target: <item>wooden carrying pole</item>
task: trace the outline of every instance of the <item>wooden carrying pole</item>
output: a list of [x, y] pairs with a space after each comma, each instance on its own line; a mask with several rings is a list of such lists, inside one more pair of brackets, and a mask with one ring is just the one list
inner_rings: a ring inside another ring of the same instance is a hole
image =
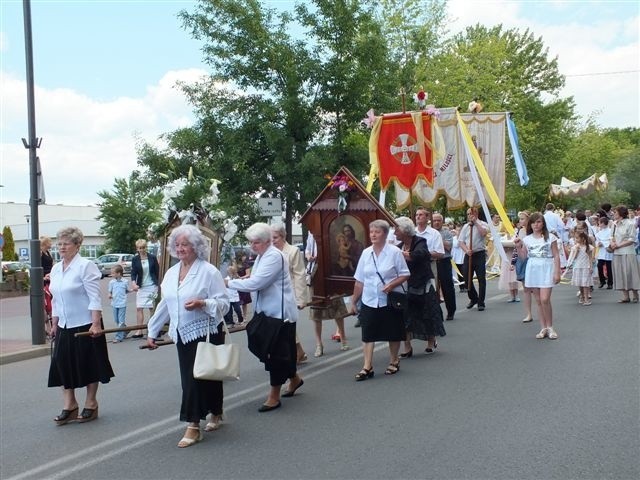
[[[106, 334], [110, 333], [123, 332], [133, 331], [146, 329], [148, 325], [145, 324], [141, 325], [134, 325], [120, 328], [106, 329], [102, 330], [100, 334]], [[80, 332], [75, 334], [76, 337], [87, 336], [91, 336], [90, 332]]]
[[[162, 341], [156, 342], [156, 346], [159, 347], [169, 345], [173, 345], [174, 343], [173, 341], [169, 340], [164, 340], [166, 341]], [[147, 349], [151, 348], [146, 344], [143, 344], [138, 347], [140, 349]]]
[[469, 233], [469, 248], [471, 255], [469, 255], [468, 270], [467, 279], [468, 283], [466, 288], [469, 289], [473, 286], [472, 281], [473, 283], [473, 225], [471, 223]]

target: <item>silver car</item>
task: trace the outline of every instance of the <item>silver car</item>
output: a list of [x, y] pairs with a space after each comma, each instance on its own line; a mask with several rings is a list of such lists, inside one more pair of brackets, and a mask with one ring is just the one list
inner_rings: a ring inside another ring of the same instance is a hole
[[94, 260], [103, 277], [110, 276], [112, 267], [119, 264], [123, 267], [124, 275], [131, 275], [131, 265], [133, 254], [115, 253], [111, 253], [109, 254], [105, 254]]

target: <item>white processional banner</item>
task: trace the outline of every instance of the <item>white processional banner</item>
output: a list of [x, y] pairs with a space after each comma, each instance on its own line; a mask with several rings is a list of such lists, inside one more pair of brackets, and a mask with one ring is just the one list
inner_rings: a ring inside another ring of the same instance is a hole
[[[433, 188], [421, 179], [413, 189], [413, 194], [424, 204], [433, 203], [439, 195], [445, 195], [447, 199], [447, 208], [452, 210], [461, 208], [465, 205], [478, 205], [480, 201], [470, 172], [462, 138], [457, 127], [456, 112], [454, 108], [440, 109], [434, 136], [435, 144], [442, 140], [445, 148], [435, 145], [439, 155], [434, 155], [434, 171], [435, 175]], [[505, 191], [505, 127], [506, 117], [505, 113], [482, 113], [478, 114], [460, 114], [472, 137], [475, 146], [492, 182], [500, 201], [504, 203]], [[395, 186], [397, 206], [402, 208], [410, 204], [410, 191], [399, 186], [396, 181]]]

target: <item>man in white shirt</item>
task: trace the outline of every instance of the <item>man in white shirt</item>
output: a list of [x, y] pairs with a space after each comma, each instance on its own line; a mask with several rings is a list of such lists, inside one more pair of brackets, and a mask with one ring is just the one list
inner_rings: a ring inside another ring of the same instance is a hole
[[[465, 308], [472, 309], [477, 303], [479, 312], [485, 310], [486, 282], [486, 237], [489, 230], [486, 222], [479, 220], [478, 215], [478, 208], [472, 207], [467, 210], [467, 222], [461, 229], [458, 239], [460, 248], [465, 252], [464, 267], [464, 274], [467, 281], [468, 294], [469, 302]], [[474, 272], [478, 282], [478, 290], [477, 292], [473, 281]]]
[[427, 224], [431, 219], [431, 211], [423, 207], [418, 207], [415, 214], [416, 234], [426, 240], [428, 249], [431, 256], [431, 267], [434, 278], [438, 279], [436, 261], [444, 257], [445, 253], [442, 237], [438, 231]]
[[[555, 206], [551, 203], [547, 203], [545, 213], [543, 214], [548, 232], [553, 234], [558, 238], [562, 239], [562, 233], [565, 229], [565, 225], [561, 218], [555, 211]], [[562, 269], [566, 266], [566, 257], [564, 249], [559, 249], [560, 260]]]

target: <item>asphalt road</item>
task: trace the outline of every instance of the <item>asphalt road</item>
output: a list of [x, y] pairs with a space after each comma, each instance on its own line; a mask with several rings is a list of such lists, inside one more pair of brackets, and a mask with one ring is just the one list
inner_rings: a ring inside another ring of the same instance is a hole
[[[403, 361], [398, 375], [383, 376], [388, 359], [386, 344], [378, 343], [374, 360], [375, 378], [357, 384], [353, 377], [362, 365], [359, 332], [351, 316], [346, 322], [353, 350], [340, 353], [338, 344], [325, 339], [325, 357], [315, 360], [312, 326], [304, 314], [298, 330], [311, 359], [300, 371], [306, 382], [293, 399], [283, 399], [283, 408], [266, 414], [256, 412], [267, 391], [268, 377], [256, 359], [244, 348], [241, 381], [225, 383], [225, 423], [219, 431], [206, 434], [204, 442], [183, 450], [175, 447], [185, 427], [178, 420], [180, 390], [175, 349], [172, 345], [153, 352], [138, 350], [139, 341], [130, 340], [108, 347], [116, 377], [99, 391], [100, 417], [96, 422], [56, 427], [52, 419], [61, 409], [60, 390], [46, 388], [48, 357], [0, 366], [0, 479], [57, 479], [247, 479], [251, 478], [354, 479], [424, 478], [443, 479], [640, 479], [640, 348], [640, 309], [638, 304], [616, 304], [617, 292], [595, 289], [592, 307], [578, 306], [574, 288], [562, 284], [552, 294], [559, 340], [536, 340], [537, 322], [522, 324], [522, 304], [506, 304], [507, 296], [490, 281], [486, 312], [464, 311], [465, 297], [458, 294], [459, 311], [434, 355], [423, 355], [424, 342], [414, 342], [415, 357]], [[245, 334], [232, 334], [232, 341], [246, 344]], [[326, 339], [332, 332], [332, 322], [324, 322]]]

